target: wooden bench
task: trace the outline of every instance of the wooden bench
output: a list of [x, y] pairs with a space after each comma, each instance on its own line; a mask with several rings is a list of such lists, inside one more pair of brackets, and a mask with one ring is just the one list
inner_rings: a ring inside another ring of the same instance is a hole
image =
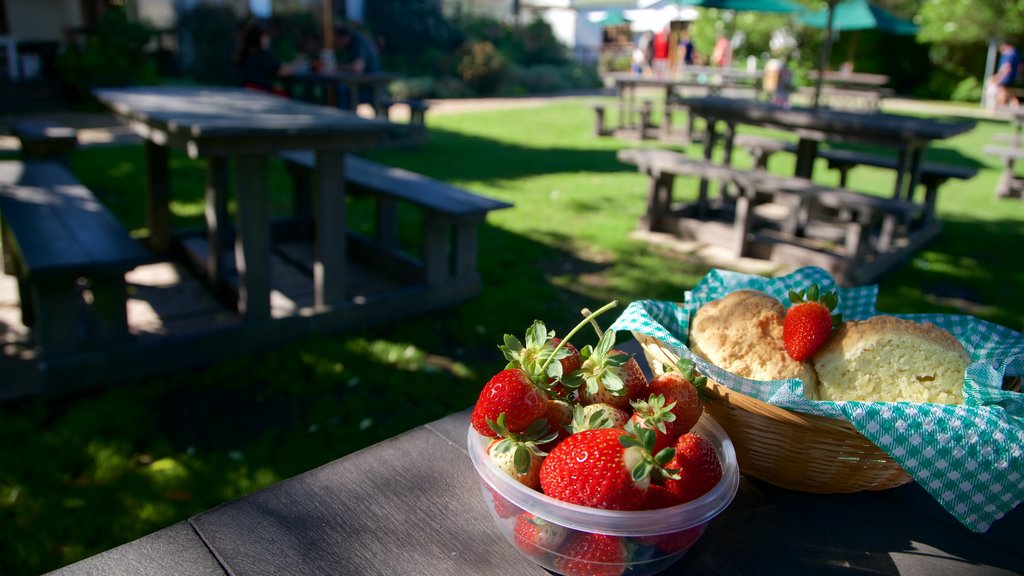
[[[774, 175], [762, 170], [743, 170], [711, 163], [666, 150], [644, 149], [625, 149], [618, 152], [618, 160], [635, 166], [650, 177], [647, 210], [639, 225], [644, 232], [663, 232], [686, 239], [719, 245], [729, 249], [735, 257], [748, 256], [770, 259], [797, 265], [819, 265], [828, 269], [844, 284], [858, 284], [870, 282], [902, 260], [932, 236], [902, 236], [906, 222], [921, 215], [924, 208], [911, 202], [878, 197], [843, 189], [819, 185], [805, 179]], [[679, 175], [721, 182], [739, 190], [735, 197], [724, 197], [712, 201], [701, 186], [694, 202], [674, 204], [672, 198], [674, 180]], [[766, 195], [772, 197], [772, 202], [785, 208], [784, 217], [773, 221], [759, 216], [758, 210], [764, 203], [759, 199]]]
[[767, 170], [768, 162], [771, 155], [780, 152], [796, 153], [798, 146], [794, 143], [769, 137], [749, 134], [737, 134], [733, 140], [733, 145], [744, 149], [754, 158], [754, 167]]
[[612, 135], [613, 131], [607, 126], [606, 107], [604, 104], [596, 104], [592, 105], [595, 115], [595, 126], [594, 135], [600, 137]]
[[29, 119], [16, 121], [11, 124], [11, 133], [19, 139], [22, 158], [26, 160], [50, 160], [65, 161], [68, 155], [77, 145], [77, 131], [73, 128], [46, 121]]
[[2, 232], [4, 271], [18, 278], [23, 324], [32, 328], [42, 356], [50, 357], [81, 352], [93, 347], [115, 345], [127, 339], [126, 295], [125, 273], [152, 258], [98, 200], [60, 164], [52, 162], [1, 161], [0, 166], [0, 225]]
[[[969, 180], [977, 174], [978, 169], [973, 167], [925, 162], [921, 165], [920, 183], [925, 189], [924, 204], [925, 208], [924, 217], [928, 223], [935, 221], [935, 208], [939, 187], [950, 179]], [[899, 161], [896, 157], [844, 149], [826, 149], [818, 151], [818, 156], [827, 160], [827, 164], [830, 169], [837, 169], [840, 173], [839, 187], [846, 187], [850, 170], [858, 165], [864, 165], [895, 170], [899, 168]]]
[[[380, 164], [349, 154], [344, 162], [347, 190], [370, 194], [376, 202], [376, 222], [374, 238], [352, 232], [352, 241], [357, 248], [353, 253], [398, 276], [424, 283], [441, 291], [452, 285], [465, 284], [479, 288], [479, 276], [477, 270], [477, 233], [479, 224], [490, 210], [509, 208], [512, 204], [480, 196], [440, 181], [405, 170]], [[289, 151], [281, 154], [293, 179], [297, 206], [309, 206], [314, 158], [312, 151]], [[420, 257], [416, 258], [399, 248], [398, 202], [418, 207], [424, 215], [420, 243]]]
[[983, 153], [998, 157], [1004, 161], [1004, 169], [996, 188], [995, 193], [998, 198], [1022, 198], [1024, 194], [1024, 179], [1016, 175], [1015, 168], [1016, 161], [1024, 159], [1024, 148], [1014, 146], [1010, 147], [990, 145], [985, 145], [983, 149]]
[[430, 107], [425, 101], [418, 99], [384, 99], [381, 103], [384, 119], [390, 120], [391, 107], [398, 105], [408, 106], [409, 112], [409, 120], [405, 131], [389, 138], [396, 143], [409, 144], [423, 144], [429, 135], [425, 124], [425, 116]]

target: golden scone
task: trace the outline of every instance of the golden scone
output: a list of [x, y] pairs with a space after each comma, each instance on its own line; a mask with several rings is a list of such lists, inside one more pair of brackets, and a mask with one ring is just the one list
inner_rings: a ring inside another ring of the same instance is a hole
[[782, 342], [782, 332], [785, 309], [781, 302], [758, 290], [739, 290], [701, 307], [693, 317], [690, 328], [689, 346], [693, 352], [717, 366], [735, 374], [755, 380], [774, 380], [800, 378], [804, 384], [805, 397], [814, 400], [817, 380], [810, 364], [796, 361], [789, 357]]
[[930, 323], [920, 323], [890, 316], [876, 316], [864, 321], [848, 321], [812, 359], [819, 381], [818, 393], [821, 400], [880, 401], [901, 401], [957, 404], [963, 402], [962, 387], [966, 369], [970, 362], [970, 356], [959, 341], [947, 331]]

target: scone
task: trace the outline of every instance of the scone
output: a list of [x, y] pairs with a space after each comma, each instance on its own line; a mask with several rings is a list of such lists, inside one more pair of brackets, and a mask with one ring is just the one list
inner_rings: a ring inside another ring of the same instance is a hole
[[890, 316], [876, 316], [864, 321], [848, 321], [812, 359], [819, 381], [819, 400], [877, 401], [892, 402], [900, 401], [957, 404], [963, 401], [962, 388], [966, 369], [970, 362], [970, 356], [959, 341], [947, 331], [930, 323], [920, 323]]
[[693, 352], [717, 366], [735, 374], [754, 380], [776, 380], [798, 378], [803, 380], [805, 397], [815, 400], [817, 380], [810, 364], [796, 361], [789, 357], [782, 342], [782, 334], [785, 309], [782, 303], [761, 291], [751, 290], [739, 290], [701, 307], [693, 317], [690, 328], [689, 347]]

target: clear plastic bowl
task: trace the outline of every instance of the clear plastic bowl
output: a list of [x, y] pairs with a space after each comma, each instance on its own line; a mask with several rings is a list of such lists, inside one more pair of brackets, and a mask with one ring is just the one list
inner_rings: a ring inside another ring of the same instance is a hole
[[[547, 569], [560, 574], [598, 574], [612, 576], [623, 574], [638, 576], [654, 574], [668, 567], [686, 553], [703, 534], [708, 523], [731, 503], [738, 489], [739, 471], [734, 448], [726, 432], [706, 413], [692, 430], [711, 442], [717, 451], [723, 468], [723, 477], [712, 490], [695, 500], [669, 508], [640, 511], [613, 511], [580, 506], [556, 500], [520, 484], [497, 468], [486, 455], [486, 447], [491, 439], [480, 435], [470, 426], [468, 433], [469, 454], [480, 479], [485, 502], [504, 537], [525, 556]], [[577, 557], [568, 549], [571, 542], [579, 537], [575, 532], [608, 535], [620, 544], [625, 557], [623, 562], [599, 562]], [[516, 524], [529, 517], [523, 515], [531, 515], [562, 528], [554, 528], [555, 537], [540, 544], [517, 541], [515, 530]]]

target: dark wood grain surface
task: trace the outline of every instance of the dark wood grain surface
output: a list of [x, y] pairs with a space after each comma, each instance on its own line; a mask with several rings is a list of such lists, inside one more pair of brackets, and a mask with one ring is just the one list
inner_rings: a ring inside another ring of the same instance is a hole
[[[426, 425], [269, 488], [196, 516], [189, 522], [230, 575], [286, 574], [541, 575], [549, 574], [524, 558], [499, 534], [485, 506], [476, 475], [464, 447], [470, 412], [464, 411]], [[877, 493], [814, 495], [784, 490], [744, 477], [736, 498], [689, 553], [663, 573], [667, 576], [767, 574], [771, 575], [868, 574], [997, 576], [1024, 573], [1024, 552], [1018, 538], [1024, 526], [1024, 510], [1014, 510], [984, 534], [968, 532], [914, 484]], [[87, 574], [165, 574], [173, 544], [145, 545], [146, 538], [60, 571], [60, 576]], [[186, 539], [190, 546], [177, 552], [193, 561], [203, 556], [202, 542]], [[180, 574], [207, 574], [199, 570], [182, 570]]]
[[221, 576], [227, 574], [190, 525], [183, 521], [155, 533], [50, 573], [54, 576]]
[[691, 111], [699, 116], [709, 116], [725, 121], [796, 131], [803, 137], [817, 137], [835, 140], [877, 140], [896, 146], [903, 141], [928, 141], [948, 138], [972, 130], [977, 123], [970, 120], [939, 119], [880, 113], [862, 113], [823, 108], [783, 107], [764, 102], [713, 97], [682, 98], [681, 103], [689, 107]]
[[421, 427], [261, 492], [204, 513], [190, 522], [235, 575], [292, 574], [416, 574], [445, 576], [458, 574], [517, 575], [546, 573], [525, 559], [501, 536], [483, 504], [478, 478], [465, 451], [430, 429]]

